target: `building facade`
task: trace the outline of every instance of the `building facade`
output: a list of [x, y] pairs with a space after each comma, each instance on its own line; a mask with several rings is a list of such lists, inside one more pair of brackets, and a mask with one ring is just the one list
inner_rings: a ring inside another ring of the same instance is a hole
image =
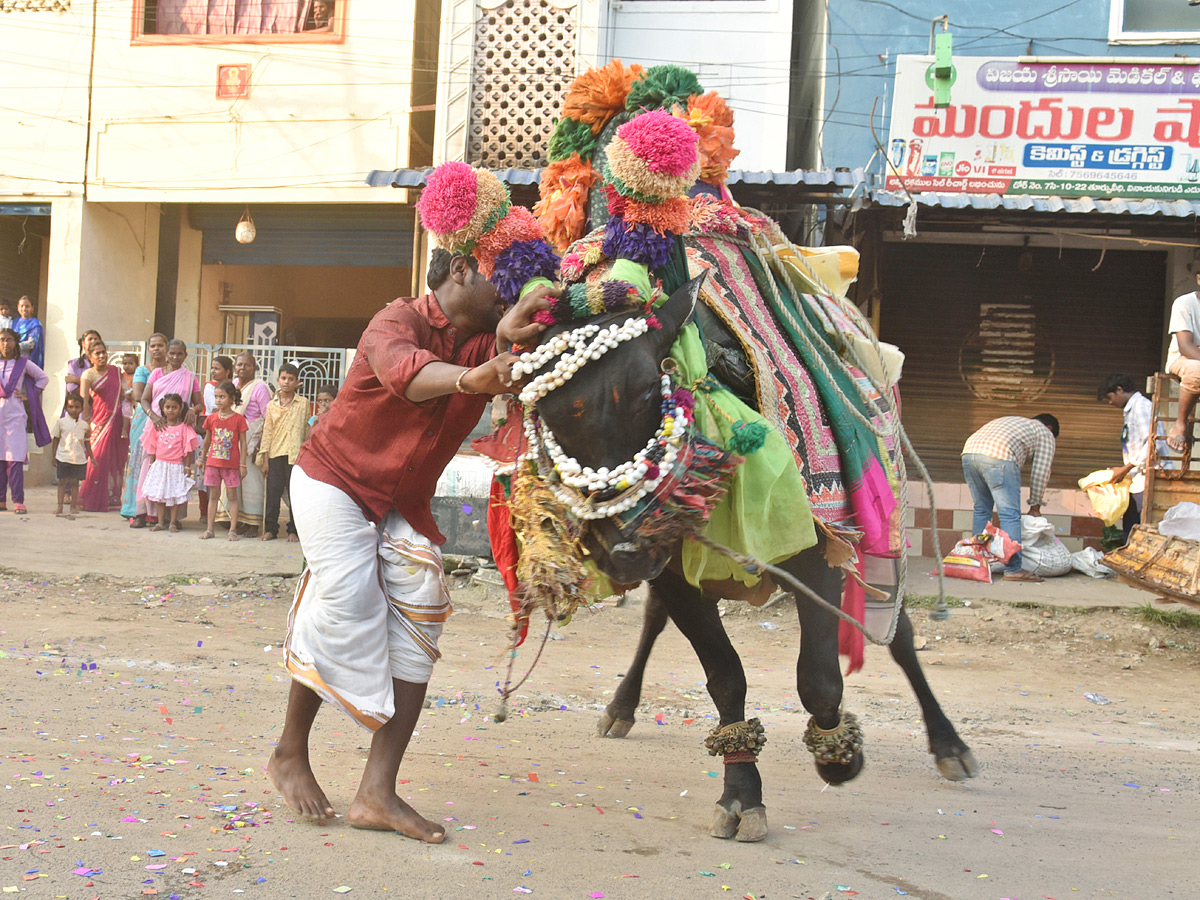
[[[937, 482], [938, 520], [925, 508], [910, 512], [913, 546], [929, 553], [931, 529], [940, 529], [943, 549], [970, 527], [970, 499], [958, 461], [963, 441], [978, 427], [995, 416], [1053, 413], [1062, 426], [1046, 511], [1072, 549], [1101, 535], [1077, 480], [1095, 470], [1120, 464], [1121, 414], [1096, 400], [1097, 384], [1108, 373], [1130, 374], [1139, 382], [1163, 367], [1171, 300], [1195, 286], [1200, 185], [1200, 7], [1157, 0], [1083, 0], [1047, 11], [1041, 3], [880, 4], [869, 0], [831, 0], [825, 25], [828, 48], [820, 152], [824, 165], [865, 168], [870, 174], [850, 208], [831, 217], [831, 229], [863, 250], [863, 272], [855, 297], [870, 314], [883, 340], [899, 345], [907, 356], [902, 383], [906, 427]], [[954, 43], [954, 81], [948, 108], [933, 106], [931, 35], [947, 12]]]
[[[423, 0], [266, 0], [255, 4], [71, 0], [14, 4], [0, 26], [0, 296], [30, 295], [46, 328], [46, 357], [52, 380], [46, 407], [61, 401], [62, 375], [82, 330], [94, 327], [110, 340], [143, 339], [155, 329], [191, 342], [240, 342], [253, 339], [254, 327], [268, 327], [278, 342], [352, 347], [369, 317], [390, 299], [412, 293], [414, 213], [406, 193], [372, 191], [363, 178], [373, 168], [426, 163], [431, 159], [439, 3]], [[250, 244], [234, 240], [239, 220], [252, 221], [257, 234]]]

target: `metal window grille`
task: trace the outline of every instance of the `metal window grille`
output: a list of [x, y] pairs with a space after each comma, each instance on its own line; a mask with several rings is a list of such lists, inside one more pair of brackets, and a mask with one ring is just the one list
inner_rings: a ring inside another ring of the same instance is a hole
[[[220, 344], [212, 345], [193, 343], [188, 345], [188, 367], [199, 376], [202, 383], [207, 381], [212, 358], [219, 355], [234, 357], [243, 352], [250, 351], [258, 364], [258, 377], [274, 386], [279, 366], [286, 362], [296, 365], [300, 372], [298, 392], [311, 401], [315, 401], [317, 390], [323, 385], [330, 383], [341, 386], [353, 357], [353, 351], [342, 348], [291, 346], [265, 346], [249, 344]], [[145, 360], [146, 341], [106, 341], [111, 357], [118, 359], [122, 353], [131, 352], [137, 354], [140, 360]]]
[[535, 168], [547, 164], [546, 151], [563, 93], [574, 77], [577, 31], [574, 10], [559, 9], [544, 0], [509, 0], [496, 8], [481, 10], [475, 26], [473, 73], [466, 157], [472, 164], [492, 168]]

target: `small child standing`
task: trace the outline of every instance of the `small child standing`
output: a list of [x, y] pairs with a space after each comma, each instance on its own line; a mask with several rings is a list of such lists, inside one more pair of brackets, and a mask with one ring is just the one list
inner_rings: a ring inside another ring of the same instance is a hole
[[[263, 541], [274, 540], [278, 536], [280, 507], [283, 494], [288, 486], [292, 468], [307, 433], [309, 413], [309, 404], [306, 398], [296, 393], [299, 382], [299, 370], [294, 364], [284, 363], [279, 368], [277, 374], [278, 391], [267, 405], [264, 426], [256, 460], [266, 480], [266, 492]], [[292, 542], [299, 541], [291, 516], [287, 526], [287, 541]]]
[[205, 462], [205, 483], [209, 490], [206, 531], [201, 535], [201, 539], [213, 539], [215, 522], [220, 499], [220, 486], [224, 484], [230, 519], [229, 541], [239, 540], [237, 533], [239, 506], [238, 490], [246, 470], [247, 447], [246, 434], [249, 427], [245, 418], [233, 410], [241, 401], [241, 393], [229, 380], [217, 385], [214, 394], [216, 411], [208, 416], [204, 424], [206, 435], [201, 456]]
[[121, 372], [122, 390], [122, 405], [123, 429], [122, 438], [128, 438], [133, 409], [133, 378], [139, 363], [138, 355], [132, 353], [127, 353], [122, 356]]
[[338, 390], [336, 384], [326, 384], [320, 386], [316, 393], [315, 407], [316, 411], [308, 420], [308, 424], [310, 429], [317, 424], [324, 415], [328, 412], [337, 396]]
[[161, 407], [166, 423], [161, 429], [152, 426], [146, 429], [142, 441], [150, 464], [143, 488], [143, 493], [147, 500], [156, 503], [158, 508], [158, 521], [149, 531], [167, 530], [166, 519], [168, 508], [170, 512], [169, 532], [176, 533], [180, 531], [178, 519], [179, 508], [187, 503], [191, 489], [195, 485], [192, 476], [194, 454], [199, 442], [194, 430], [183, 421], [184, 401], [179, 394], [166, 394], [162, 400]]
[[91, 456], [90, 437], [90, 426], [81, 417], [83, 402], [79, 394], [73, 391], [67, 395], [64, 414], [51, 428], [51, 452], [56, 461], [58, 484], [58, 492], [56, 516], [63, 516], [64, 501], [69, 497], [71, 518], [78, 514], [78, 484], [86, 477], [87, 463]]

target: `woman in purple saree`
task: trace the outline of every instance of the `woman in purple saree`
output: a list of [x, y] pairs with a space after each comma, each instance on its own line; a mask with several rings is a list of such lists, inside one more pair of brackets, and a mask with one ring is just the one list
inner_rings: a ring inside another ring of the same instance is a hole
[[27, 512], [24, 502], [24, 469], [27, 459], [27, 424], [31, 423], [36, 445], [41, 448], [50, 442], [50, 435], [41, 407], [41, 392], [48, 384], [48, 377], [30, 358], [19, 355], [19, 337], [12, 328], [0, 329], [0, 511], [5, 511], [7, 493], [11, 491], [15, 513], [22, 514]]
[[91, 368], [84, 371], [79, 389], [84, 401], [84, 419], [90, 423], [92, 454], [88, 462], [86, 477], [79, 491], [79, 504], [85, 511], [106, 512], [112, 507], [120, 504], [124, 470], [129, 447], [128, 436], [124, 436], [124, 417], [121, 409], [123, 389], [119, 368], [109, 364], [107, 348], [102, 341], [97, 340], [91, 344], [90, 355]]

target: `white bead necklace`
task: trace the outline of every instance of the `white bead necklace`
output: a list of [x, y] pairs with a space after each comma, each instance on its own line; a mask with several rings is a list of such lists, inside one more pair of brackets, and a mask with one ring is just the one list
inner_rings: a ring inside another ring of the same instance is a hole
[[[654, 490], [672, 469], [692, 421], [692, 412], [687, 406], [672, 401], [674, 391], [670, 375], [662, 374], [660, 384], [663, 407], [663, 418], [655, 434], [633, 458], [611, 469], [604, 467], [594, 470], [565, 453], [549, 429], [540, 426], [535, 412], [527, 405], [524, 426], [528, 449], [525, 458], [536, 462], [541, 476], [549, 481], [554, 494], [578, 517], [587, 520], [601, 519], [630, 510], [648, 493]], [[616, 496], [598, 503], [594, 500], [596, 494], [613, 490], [621, 492]]]
[[546, 345], [521, 355], [511, 369], [513, 381], [540, 370], [558, 356], [557, 361], [552, 369], [537, 376], [521, 391], [519, 398], [524, 405], [530, 406], [570, 380], [579, 369], [589, 361], [600, 359], [607, 352], [646, 333], [650, 327], [646, 317], [632, 317], [619, 324], [615, 323], [603, 328], [593, 323], [582, 326], [560, 335]]

